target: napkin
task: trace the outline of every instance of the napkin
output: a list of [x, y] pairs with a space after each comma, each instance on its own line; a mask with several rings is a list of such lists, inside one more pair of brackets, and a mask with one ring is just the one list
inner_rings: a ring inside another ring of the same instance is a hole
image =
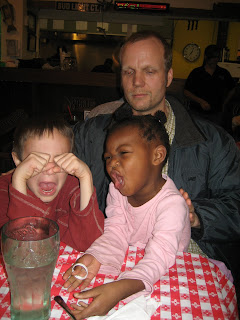
[[109, 311], [108, 315], [104, 316], [94, 316], [87, 318], [90, 320], [106, 320], [104, 319], [111, 320], [150, 320], [155, 311], [161, 304], [161, 302], [157, 302], [155, 299], [150, 297], [150, 295], [146, 297], [142, 295], [131, 301], [124, 306], [117, 310], [113, 309]]

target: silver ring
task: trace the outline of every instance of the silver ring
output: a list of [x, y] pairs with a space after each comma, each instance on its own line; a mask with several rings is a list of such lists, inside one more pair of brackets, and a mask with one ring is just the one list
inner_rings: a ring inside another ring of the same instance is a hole
[[77, 301], [77, 305], [81, 307], [83, 306], [79, 303], [84, 301], [80, 299]]
[[86, 274], [86, 275], [82, 277], [82, 276], [77, 275], [73, 275], [76, 279], [81, 280], [83, 280], [87, 278], [88, 274], [88, 269], [84, 264], [80, 263], [75, 263], [77, 264], [73, 265], [72, 270], [73, 273], [75, 271], [75, 267], [78, 266], [80, 266], [85, 270]]

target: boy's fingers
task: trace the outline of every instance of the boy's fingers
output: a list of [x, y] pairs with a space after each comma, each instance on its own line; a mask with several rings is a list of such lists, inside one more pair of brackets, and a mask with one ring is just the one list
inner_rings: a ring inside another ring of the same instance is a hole
[[43, 161], [44, 163], [48, 163], [50, 158], [50, 155], [48, 154], [42, 153], [32, 152], [29, 156], [33, 155], [41, 162]]

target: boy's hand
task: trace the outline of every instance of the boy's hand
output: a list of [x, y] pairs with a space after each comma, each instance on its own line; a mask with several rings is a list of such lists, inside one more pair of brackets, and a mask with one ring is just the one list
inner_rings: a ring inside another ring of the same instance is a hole
[[105, 315], [120, 301], [131, 295], [144, 289], [145, 287], [141, 280], [126, 279], [122, 280], [116, 281], [99, 286], [81, 293], [74, 293], [74, 297], [78, 299], [82, 299], [93, 298], [93, 300], [88, 306], [86, 303], [78, 301], [78, 304], [70, 304], [75, 310], [71, 313], [73, 313], [77, 320], [85, 319], [91, 316], [98, 315], [98, 316]]
[[16, 167], [12, 177], [12, 185], [15, 189], [24, 194], [27, 195], [27, 180], [28, 180], [43, 171], [44, 168], [47, 164], [49, 162], [50, 156], [49, 154], [35, 152], [31, 152], [23, 161], [18, 160], [20, 159], [15, 159]]
[[74, 263], [81, 263], [85, 265], [88, 269], [88, 275], [86, 279], [84, 280], [79, 280], [73, 276], [75, 275], [84, 276], [85, 274], [85, 270], [79, 266], [77, 266], [74, 270], [74, 272], [72, 272], [72, 266], [69, 268], [63, 276], [63, 279], [67, 281], [63, 285], [64, 288], [68, 288], [68, 291], [71, 292], [81, 284], [81, 290], [85, 289], [90, 283], [92, 280], [97, 274], [101, 265], [99, 261], [93, 256], [89, 254], [85, 254]]
[[181, 188], [180, 190], [179, 190], [185, 200], [187, 205], [188, 205], [189, 209], [189, 214], [191, 227], [200, 228], [200, 222], [198, 217], [196, 213], [195, 214], [195, 210], [190, 198], [189, 197], [188, 193], [186, 192]]
[[61, 172], [61, 170], [63, 170], [69, 174], [75, 176], [79, 179], [80, 183], [80, 200], [81, 198], [80, 206], [80, 210], [83, 210], [88, 206], [89, 202], [94, 190], [91, 171], [90, 170], [86, 163], [85, 163], [74, 155], [75, 154], [69, 153], [65, 153], [55, 157], [54, 160], [57, 166], [57, 167], [53, 168], [54, 173]]
[[59, 155], [54, 158], [54, 161], [57, 165], [53, 170], [55, 173], [60, 172], [63, 170], [69, 174], [72, 175], [76, 176], [79, 180], [83, 178], [87, 175], [88, 177], [90, 169], [83, 161], [78, 158], [72, 153], [65, 153], [60, 155]]

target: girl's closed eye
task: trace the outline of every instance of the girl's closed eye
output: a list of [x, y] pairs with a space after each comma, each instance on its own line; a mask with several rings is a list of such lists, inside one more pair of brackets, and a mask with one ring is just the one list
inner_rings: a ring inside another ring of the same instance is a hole
[[111, 158], [111, 156], [109, 155], [104, 155], [104, 161], [110, 160]]

